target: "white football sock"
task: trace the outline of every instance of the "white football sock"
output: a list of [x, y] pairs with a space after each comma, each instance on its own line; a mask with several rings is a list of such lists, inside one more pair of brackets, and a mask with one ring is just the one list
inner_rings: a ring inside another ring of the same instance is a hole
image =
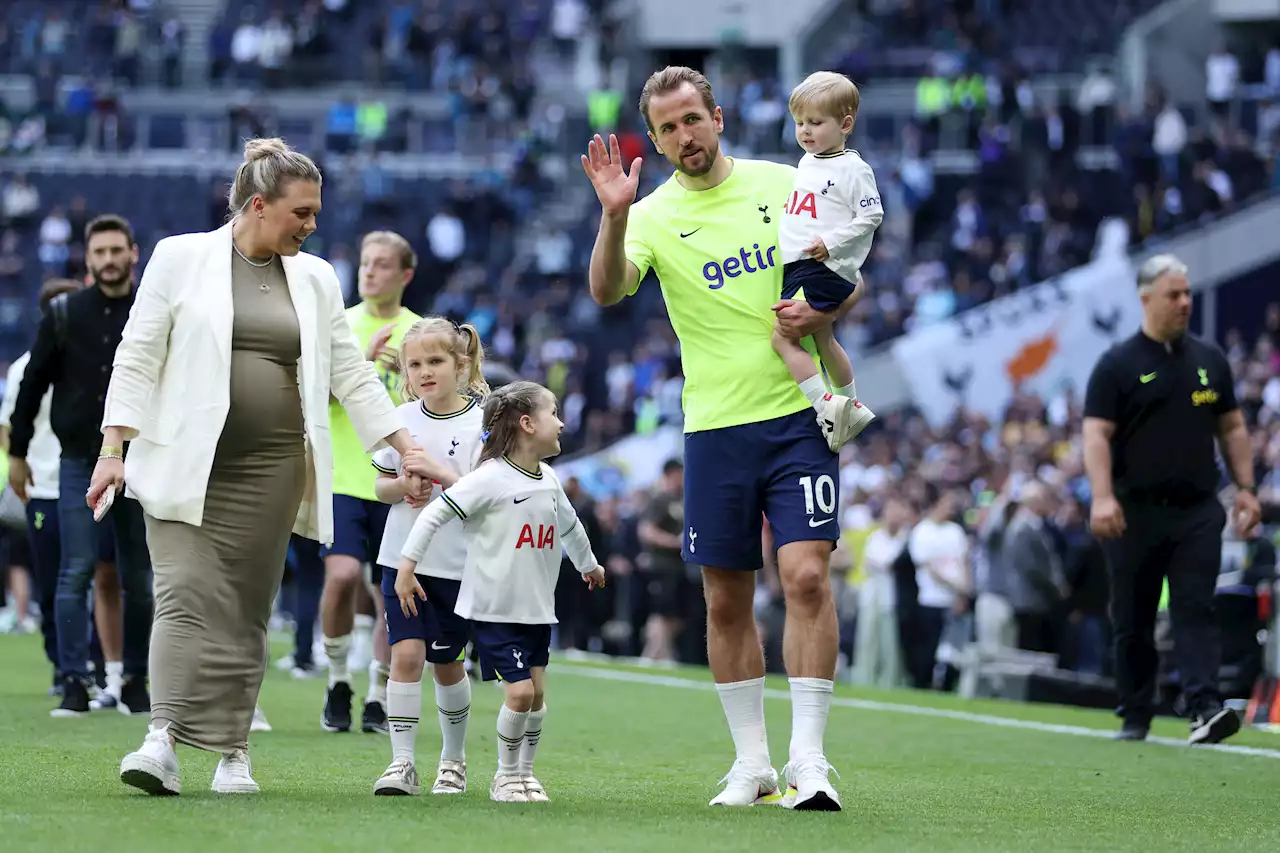
[[799, 387], [814, 408], [818, 409], [826, 394], [829, 393], [820, 373], [815, 375], [800, 383]]
[[471, 684], [469, 678], [464, 677], [460, 682], [450, 686], [435, 685], [435, 693], [439, 723], [442, 734], [442, 742], [441, 760], [465, 761], [465, 739], [471, 701]]
[[340, 681], [350, 683], [351, 678], [348, 660], [351, 644], [351, 634], [338, 637], [324, 637], [323, 643], [325, 653], [329, 662], [329, 686], [332, 687]]
[[769, 765], [769, 757], [764, 714], [764, 677], [744, 681], [716, 685], [735, 746], [737, 758], [754, 760]]
[[384, 664], [374, 659], [368, 667], [369, 681], [369, 688], [365, 703], [377, 702], [383, 705], [385, 710], [388, 697], [387, 689], [390, 668], [388, 664]]
[[388, 681], [385, 689], [386, 695], [388, 719], [393, 761], [403, 758], [415, 761], [415, 750], [416, 736], [421, 710], [422, 688], [420, 682], [409, 683], [393, 681]]
[[835, 393], [849, 398], [855, 400], [857, 399], [856, 389], [854, 380], [847, 385], [835, 389]]
[[105, 661], [105, 692], [119, 700], [121, 695], [123, 683], [123, 663], [120, 661]]
[[518, 771], [519, 775], [532, 775], [535, 756], [541, 734], [542, 727], [546, 712], [545, 702], [541, 709], [530, 712], [527, 719], [525, 736], [519, 758]]
[[498, 775], [513, 775], [517, 773], [529, 712], [515, 712], [503, 704], [499, 712], [497, 721], [498, 747]]
[[823, 755], [825, 730], [833, 691], [833, 684], [831, 680], [815, 678], [790, 678], [790, 687], [793, 719], [789, 758], [793, 761], [806, 756]]

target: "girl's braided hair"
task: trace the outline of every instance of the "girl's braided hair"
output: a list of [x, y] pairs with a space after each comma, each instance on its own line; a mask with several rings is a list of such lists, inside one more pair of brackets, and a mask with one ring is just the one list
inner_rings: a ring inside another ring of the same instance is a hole
[[551, 393], [542, 386], [533, 382], [521, 380], [506, 385], [491, 393], [485, 402], [483, 410], [483, 445], [480, 457], [481, 462], [490, 459], [499, 459], [513, 450], [519, 435], [519, 423], [522, 416], [533, 415], [543, 395]]

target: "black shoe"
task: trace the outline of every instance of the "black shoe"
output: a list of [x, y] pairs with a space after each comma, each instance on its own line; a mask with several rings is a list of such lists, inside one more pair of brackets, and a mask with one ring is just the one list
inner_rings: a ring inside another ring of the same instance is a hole
[[362, 721], [362, 731], [366, 733], [389, 733], [387, 713], [382, 703], [377, 701], [366, 701], [363, 706]]
[[1149, 724], [1141, 722], [1131, 721], [1127, 721], [1123, 723], [1121, 730], [1113, 738], [1118, 741], [1144, 741], [1148, 737], [1149, 731]]
[[350, 730], [352, 725], [351, 713], [353, 694], [349, 684], [340, 680], [328, 690], [322, 718], [322, 729], [331, 732], [345, 732]]
[[106, 680], [105, 665], [92, 662], [90, 663], [91, 671], [91, 681], [100, 690], [105, 690], [107, 685]]
[[1202, 712], [1193, 717], [1190, 723], [1190, 735], [1188, 741], [1191, 745], [1220, 743], [1238, 732], [1241, 724], [1238, 714], [1230, 708], [1218, 707], [1218, 708]]
[[121, 693], [117, 706], [117, 710], [126, 715], [139, 714], [149, 714], [151, 709], [150, 701], [145, 676], [133, 676], [125, 680], [121, 689]]
[[88, 714], [90, 709], [90, 701], [87, 683], [77, 677], [70, 677], [64, 680], [61, 704], [50, 713], [52, 717], [76, 717]]

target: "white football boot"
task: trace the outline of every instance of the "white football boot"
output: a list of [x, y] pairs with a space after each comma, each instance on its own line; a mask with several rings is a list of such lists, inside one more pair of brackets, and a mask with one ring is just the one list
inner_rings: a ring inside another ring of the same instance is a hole
[[714, 806], [720, 805], [741, 807], [759, 805], [775, 805], [781, 802], [782, 796], [778, 786], [778, 775], [772, 766], [766, 763], [737, 759], [728, 774], [719, 782], [726, 787], [708, 804]]
[[839, 796], [829, 781], [829, 774], [837, 771], [820, 755], [813, 755], [794, 760], [785, 767], [783, 772], [788, 787], [782, 803], [785, 808], [804, 811], [840, 811], [842, 807]]

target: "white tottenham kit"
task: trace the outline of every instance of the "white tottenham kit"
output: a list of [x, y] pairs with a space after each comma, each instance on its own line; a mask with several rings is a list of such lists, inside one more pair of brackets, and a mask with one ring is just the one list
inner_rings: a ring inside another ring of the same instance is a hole
[[785, 207], [779, 230], [779, 244], [784, 264], [810, 258], [804, 251], [816, 237], [821, 237], [830, 256], [824, 263], [830, 269], [849, 281], [854, 282], [871, 249], [875, 231], [883, 220], [883, 209], [873, 170], [856, 151], [847, 149], [833, 154], [806, 154], [798, 165], [794, 189]]
[[444, 525], [461, 518], [468, 542], [465, 567], [455, 613], [473, 621], [539, 625], [555, 624], [554, 591], [560, 572], [562, 545], [578, 571], [586, 575], [598, 565], [586, 534], [553, 469], [541, 462], [537, 472], [525, 471], [504, 458], [487, 460], [446, 490], [420, 513], [403, 548], [403, 556], [418, 562]]
[[[59, 498], [60, 443], [51, 428], [50, 418], [53, 389], [49, 388], [43, 397], [34, 422], [33, 436], [30, 442], [27, 457], [33, 486], [29, 490], [29, 498], [41, 500], [55, 500]], [[8, 426], [15, 406], [21, 382], [31, 355], [27, 351], [12, 364], [7, 375], [3, 401], [0, 405], [0, 426]]]
[[[422, 401], [414, 401], [401, 405], [397, 411], [401, 425], [409, 431], [416, 445], [447, 466], [460, 478], [474, 468], [480, 454], [483, 408], [474, 401], [457, 413], [442, 415], [431, 412]], [[461, 581], [467, 549], [461, 521], [455, 519], [441, 528], [417, 565], [416, 574]], [[398, 565], [402, 549], [422, 508], [415, 509], [403, 500], [390, 507], [377, 559], [379, 565], [394, 569]], [[381, 473], [398, 476], [403, 472], [403, 460], [395, 449], [388, 446], [377, 451], [373, 457], [373, 465]], [[436, 482], [428, 501], [434, 501], [444, 490]]]

